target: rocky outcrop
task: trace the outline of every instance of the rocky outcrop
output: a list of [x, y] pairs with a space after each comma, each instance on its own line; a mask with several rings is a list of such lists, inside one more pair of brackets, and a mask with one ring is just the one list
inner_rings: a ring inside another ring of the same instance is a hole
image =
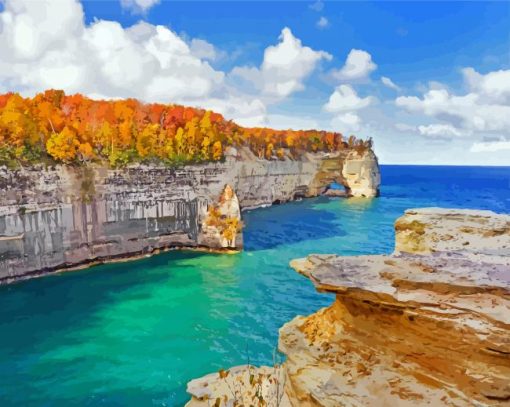
[[291, 406], [501, 406], [510, 404], [510, 255], [510, 216], [484, 211], [429, 209], [410, 210], [396, 222], [396, 249], [392, 255], [355, 256], [315, 255], [292, 261], [291, 266], [310, 279], [319, 291], [336, 294], [334, 304], [307, 317], [298, 317], [283, 326], [280, 330], [279, 348], [287, 357], [283, 367], [285, 374], [285, 393]]
[[[118, 170], [94, 166], [81, 167], [59, 166], [52, 168], [27, 168], [15, 170], [0, 167], [0, 283], [61, 269], [118, 258], [146, 255], [171, 248], [189, 248], [221, 250], [242, 248], [239, 209], [247, 209], [290, 201], [302, 197], [316, 196], [326, 191], [331, 181], [337, 179], [349, 189], [349, 183], [341, 178], [342, 167], [353, 159], [348, 150], [330, 154], [307, 154], [300, 160], [258, 160], [249, 149], [231, 149], [226, 152], [225, 162], [188, 166], [177, 168], [138, 165]], [[212, 219], [211, 214], [219, 211], [218, 219]], [[375, 161], [373, 171], [379, 172]]]
[[[374, 197], [379, 195], [380, 175], [378, 160], [372, 150], [368, 150], [361, 154], [354, 150], [346, 152], [341, 152], [328, 155], [321, 159], [312, 181], [307, 191], [307, 196], [315, 196], [327, 192], [327, 187], [332, 183], [343, 185], [347, 196], [358, 197]], [[343, 158], [338, 158], [343, 155]]]
[[221, 194], [217, 202], [209, 205], [208, 210], [202, 225], [202, 232], [199, 239], [200, 244], [206, 247], [235, 248], [242, 248], [241, 219], [241, 213], [238, 199], [234, 191], [230, 185], [226, 185]]
[[509, 255], [510, 247], [510, 225], [508, 216], [496, 216], [492, 211], [470, 210], [456, 210], [437, 208], [426, 208], [417, 210], [407, 210], [404, 216], [398, 219], [395, 224], [396, 236], [396, 251], [423, 254], [437, 252], [461, 251], [465, 253], [474, 253], [486, 255], [495, 255], [498, 256], [489, 260], [494, 261], [500, 258], [506, 258], [502, 254]]
[[256, 406], [279, 407], [289, 406], [290, 402], [284, 391], [285, 379], [284, 372], [281, 366], [269, 367], [265, 366], [257, 368], [251, 365], [242, 365], [207, 375], [201, 378], [190, 381], [187, 386], [187, 392], [192, 395], [192, 399], [187, 403], [186, 407], [233, 406]]
[[391, 255], [348, 257], [326, 256], [312, 256], [292, 262], [294, 268], [311, 279], [319, 291], [337, 294], [334, 304], [306, 318], [298, 317], [284, 326], [280, 332], [280, 349], [287, 355], [288, 393], [302, 405], [466, 405], [502, 405], [510, 400], [510, 216], [484, 211], [445, 210], [433, 208], [407, 211], [396, 223], [396, 252]]
[[351, 196], [358, 197], [373, 197], [379, 195], [380, 175], [377, 158], [371, 149], [360, 156], [356, 151], [349, 152], [342, 169], [343, 184], [347, 185], [348, 192]]

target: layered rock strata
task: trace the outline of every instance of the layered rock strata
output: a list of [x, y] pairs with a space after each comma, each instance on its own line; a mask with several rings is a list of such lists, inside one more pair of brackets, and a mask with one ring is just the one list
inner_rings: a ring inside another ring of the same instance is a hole
[[[0, 283], [42, 274], [50, 271], [119, 258], [145, 255], [170, 248], [190, 248], [220, 250], [241, 249], [242, 237], [240, 230], [240, 210], [290, 201], [303, 197], [316, 196], [326, 191], [332, 181], [343, 184], [350, 195], [377, 195], [378, 183], [371, 183], [374, 190], [370, 193], [361, 191], [342, 176], [342, 169], [352, 160], [360, 160], [372, 163], [371, 173], [379, 173], [377, 162], [371, 150], [358, 157], [347, 150], [332, 154], [307, 154], [300, 160], [259, 160], [247, 149], [229, 149], [225, 162], [174, 168], [139, 165], [117, 170], [93, 166], [82, 167], [60, 166], [53, 168], [27, 168], [15, 170], [0, 167]], [[230, 203], [221, 202], [224, 198], [224, 189], [228, 184], [231, 197]], [[211, 222], [211, 209], [220, 211], [220, 219]]]
[[311, 280], [320, 292], [334, 293], [337, 297], [333, 304], [307, 317], [298, 317], [280, 328], [279, 348], [287, 357], [283, 367], [285, 374], [285, 393], [291, 406], [502, 406], [510, 404], [510, 216], [483, 211], [428, 209], [411, 209], [396, 222], [396, 245], [394, 254], [350, 257], [315, 255], [292, 261], [291, 266]]

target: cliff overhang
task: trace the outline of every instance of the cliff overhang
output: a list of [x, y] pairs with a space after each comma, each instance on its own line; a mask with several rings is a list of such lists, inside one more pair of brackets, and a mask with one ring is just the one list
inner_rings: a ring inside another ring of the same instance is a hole
[[[506, 406], [510, 399], [510, 217], [492, 212], [433, 208], [408, 210], [396, 223], [396, 245], [394, 254], [360, 256], [313, 255], [292, 261], [291, 266], [312, 281], [318, 291], [336, 294], [333, 304], [307, 317], [297, 317], [280, 328], [279, 349], [288, 357], [282, 366], [285, 397], [280, 400], [280, 406], [426, 406]], [[200, 406], [198, 398], [191, 392], [193, 398], [190, 405]]]

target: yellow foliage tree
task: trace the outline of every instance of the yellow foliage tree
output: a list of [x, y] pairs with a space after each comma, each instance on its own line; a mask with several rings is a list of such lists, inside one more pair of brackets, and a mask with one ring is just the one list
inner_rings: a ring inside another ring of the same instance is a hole
[[217, 142], [214, 142], [212, 150], [212, 156], [213, 160], [217, 161], [221, 160], [222, 156], [223, 156], [222, 145], [220, 141], [215, 141]]
[[201, 149], [201, 158], [205, 160], [208, 160], [210, 157], [210, 140], [208, 136], [205, 136], [203, 139]]
[[274, 148], [272, 143], [268, 143], [270, 144], [267, 144], [265, 154], [266, 159], [271, 159], [273, 152], [273, 150]]
[[102, 153], [107, 156], [113, 153], [113, 149], [115, 134], [115, 128], [106, 121], [104, 121], [98, 131], [93, 134], [93, 142], [97, 149]]
[[159, 134], [159, 124], [148, 124], [138, 135], [136, 145], [136, 149], [140, 157], [144, 158], [148, 156], [152, 152], [152, 148], [157, 145], [157, 141]]
[[184, 131], [182, 127], [179, 127], [176, 133], [175, 138], [175, 148], [177, 155], [182, 155], [184, 152]]
[[65, 162], [69, 162], [75, 159], [79, 148], [80, 144], [73, 130], [66, 126], [60, 133], [52, 133], [46, 144], [47, 151], [54, 159]]
[[80, 144], [78, 150], [79, 154], [80, 154], [82, 161], [88, 161], [94, 158], [95, 156], [94, 151], [90, 143], [86, 142], [87, 143]]

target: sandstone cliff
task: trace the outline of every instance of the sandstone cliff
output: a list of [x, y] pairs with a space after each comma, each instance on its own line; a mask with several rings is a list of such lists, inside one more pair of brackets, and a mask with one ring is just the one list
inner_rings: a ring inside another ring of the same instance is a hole
[[[408, 210], [396, 223], [396, 246], [394, 254], [350, 257], [312, 255], [292, 262], [292, 267], [310, 279], [319, 291], [337, 294], [333, 305], [307, 317], [298, 317], [280, 328], [279, 349], [288, 357], [282, 367], [285, 398], [281, 398], [279, 406], [472, 406], [509, 405], [510, 395], [510, 216], [484, 211], [429, 209]], [[196, 406], [206, 402], [199, 398], [200, 381], [189, 388]], [[209, 395], [214, 399], [223, 394], [219, 387]], [[208, 379], [214, 383], [221, 380], [217, 375]]]
[[352, 161], [360, 160], [372, 166], [368, 173], [365, 166], [361, 178], [379, 174], [376, 158], [370, 150], [359, 157], [348, 150], [330, 154], [307, 154], [300, 160], [259, 160], [247, 149], [231, 149], [226, 153], [226, 162], [172, 168], [140, 165], [117, 170], [93, 166], [84, 167], [58, 166], [54, 168], [26, 168], [14, 171], [0, 166], [0, 283], [73, 266], [124, 257], [140, 256], [170, 248], [240, 249], [242, 245], [240, 210], [290, 201], [302, 197], [316, 196], [326, 191], [331, 182], [340, 182], [351, 195], [377, 195], [379, 182], [366, 181], [372, 186], [373, 192], [361, 191], [350, 178], [344, 178], [342, 171]]

